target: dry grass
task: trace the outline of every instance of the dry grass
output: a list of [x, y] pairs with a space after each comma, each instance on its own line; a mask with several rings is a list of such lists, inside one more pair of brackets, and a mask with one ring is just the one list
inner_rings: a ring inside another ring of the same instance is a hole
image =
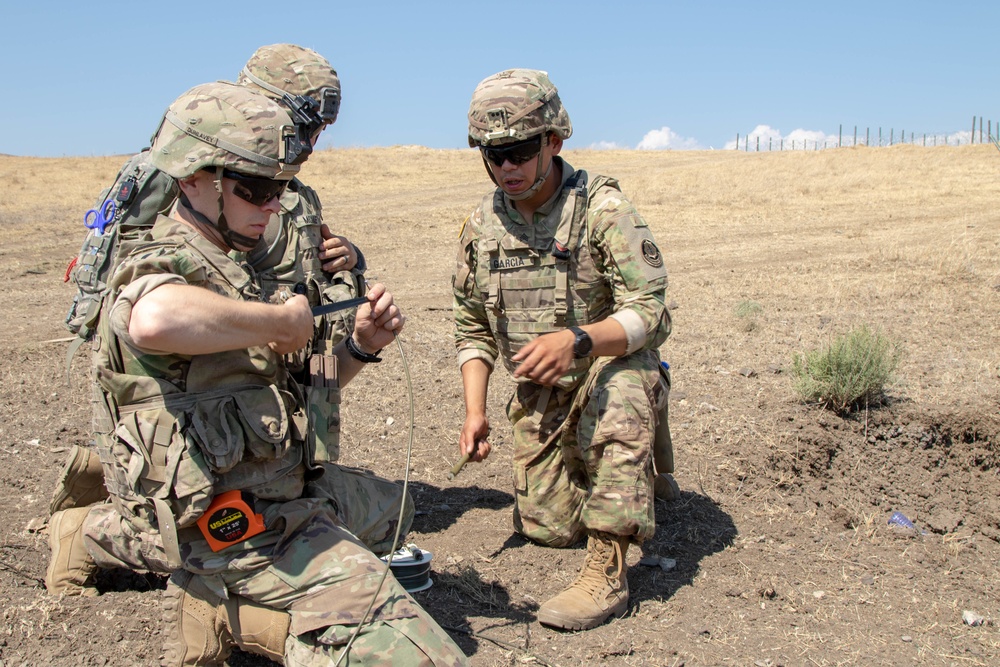
[[[892, 395], [913, 414], [969, 407], [969, 416], [993, 414], [1000, 399], [1000, 215], [1000, 157], [990, 145], [930, 148], [900, 146], [783, 153], [566, 151], [571, 165], [618, 177], [658, 237], [669, 271], [674, 333], [662, 349], [674, 375], [671, 413], [683, 502], [657, 509], [658, 536], [642, 549], [678, 559], [678, 572], [653, 574], [636, 567], [636, 601], [628, 619], [579, 635], [558, 635], [532, 625], [531, 606], [553, 594], [577, 569], [581, 553], [505, 543], [509, 535], [509, 475], [503, 409], [510, 383], [501, 374], [491, 386], [490, 407], [498, 448], [487, 464], [466, 467], [454, 484], [446, 481], [462, 416], [460, 383], [451, 342], [450, 281], [459, 226], [490, 186], [477, 153], [409, 147], [324, 151], [310, 158], [302, 179], [320, 192], [327, 220], [364, 249], [373, 276], [392, 287], [410, 318], [403, 339], [416, 390], [417, 448], [411, 470], [422, 487], [419, 542], [434, 551], [440, 576], [428, 594], [434, 612], [511, 645], [465, 644], [478, 665], [549, 664], [675, 665], [997, 664], [995, 628], [962, 628], [961, 609], [996, 610], [998, 552], [994, 541], [961, 527], [945, 537], [903, 538], [885, 528], [883, 509], [903, 499], [926, 510], [942, 500], [919, 495], [922, 488], [947, 486], [967, 519], [977, 506], [995, 507], [996, 470], [959, 462], [962, 430], [955, 426], [951, 452], [896, 449], [890, 440], [873, 440], [879, 427], [873, 417], [842, 424], [798, 406], [787, 371], [794, 356], [862, 324], [884, 332], [906, 348]], [[2, 379], [0, 446], [22, 452], [0, 479], [0, 522], [11, 525], [0, 542], [17, 546], [25, 572], [44, 573], [45, 538], [20, 533], [24, 521], [41, 515], [62, 454], [51, 452], [86, 438], [86, 371], [80, 354], [67, 399], [60, 345], [37, 343], [67, 335], [60, 325], [72, 290], [59, 279], [82, 239], [82, 215], [125, 158], [36, 159], [0, 156], [0, 178], [10, 185], [0, 206], [1, 343], [9, 352]], [[345, 456], [399, 478], [408, 405], [394, 351], [345, 396]], [[11, 611], [10, 626], [35, 630], [57, 621], [97, 637], [107, 625], [99, 614], [130, 604], [136, 623], [159, 615], [142, 607], [156, 598], [132, 590], [66, 606], [81, 616], [45, 606], [30, 583], [0, 569], [23, 612]], [[2, 658], [75, 656], [79, 651], [52, 632], [43, 638], [9, 636]], [[152, 638], [136, 661], [154, 662], [158, 644]], [[817, 441], [846, 449], [850, 458], [816, 450]], [[943, 434], [949, 424], [929, 422], [919, 428]], [[44, 447], [23, 447], [24, 440], [40, 436]], [[86, 648], [94, 662], [107, 645]], [[904, 459], [912, 476], [896, 475]]]

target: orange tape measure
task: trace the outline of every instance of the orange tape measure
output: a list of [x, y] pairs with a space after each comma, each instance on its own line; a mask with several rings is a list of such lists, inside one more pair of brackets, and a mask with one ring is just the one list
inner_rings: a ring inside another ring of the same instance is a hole
[[232, 490], [216, 496], [204, 514], [198, 519], [197, 524], [212, 550], [216, 552], [234, 544], [245, 540], [266, 530], [262, 515], [253, 512], [253, 498], [251, 494], [238, 490]]

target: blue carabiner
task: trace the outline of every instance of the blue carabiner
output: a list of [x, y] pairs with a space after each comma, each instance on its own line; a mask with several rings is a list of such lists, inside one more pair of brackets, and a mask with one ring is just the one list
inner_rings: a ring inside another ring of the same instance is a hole
[[103, 235], [104, 231], [108, 225], [112, 223], [117, 212], [117, 208], [114, 200], [106, 200], [98, 209], [89, 209], [85, 214], [84, 219], [85, 227], [89, 229], [95, 229], [98, 236]]

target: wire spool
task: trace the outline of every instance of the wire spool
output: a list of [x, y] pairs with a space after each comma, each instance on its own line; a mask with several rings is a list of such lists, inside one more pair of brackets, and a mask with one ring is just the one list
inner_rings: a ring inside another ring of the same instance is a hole
[[431, 587], [433, 582], [430, 578], [430, 571], [432, 556], [431, 552], [420, 549], [413, 544], [409, 544], [402, 547], [392, 555], [391, 564], [387, 555], [380, 558], [385, 562], [389, 563], [391, 572], [407, 592], [411, 593], [425, 590]]

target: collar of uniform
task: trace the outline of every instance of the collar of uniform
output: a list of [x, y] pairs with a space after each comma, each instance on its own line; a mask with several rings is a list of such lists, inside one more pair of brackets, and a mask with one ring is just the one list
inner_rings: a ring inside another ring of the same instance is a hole
[[[551, 213], [556, 204], [563, 192], [566, 182], [573, 174], [574, 170], [569, 163], [559, 156], [553, 156], [553, 169], [557, 168], [561, 169], [561, 183], [552, 196], [537, 209], [534, 215], [535, 220], [531, 221], [533, 223]], [[503, 197], [505, 206], [510, 216], [513, 219], [523, 224], [520, 214], [516, 212], [515, 203], [504, 193]]]

